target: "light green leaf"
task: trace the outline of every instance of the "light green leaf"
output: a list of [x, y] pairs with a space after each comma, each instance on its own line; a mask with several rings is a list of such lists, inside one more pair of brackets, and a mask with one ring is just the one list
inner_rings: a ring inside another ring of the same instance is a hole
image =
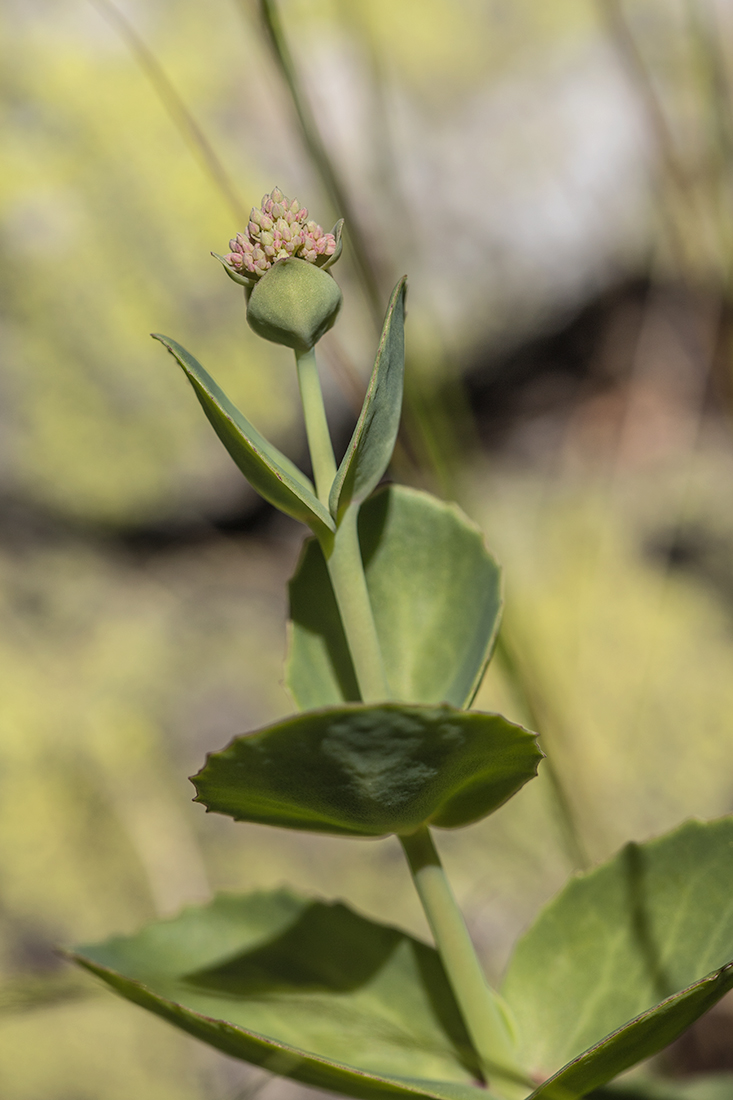
[[345, 510], [352, 501], [360, 503], [373, 492], [389, 466], [397, 437], [402, 406], [404, 367], [404, 303], [407, 277], [403, 277], [394, 289], [388, 307], [375, 363], [358, 422], [331, 489], [329, 504], [332, 515], [339, 521]]
[[[446, 703], [459, 707], [471, 704], [491, 654], [499, 626], [502, 603], [500, 568], [486, 549], [481, 532], [456, 506], [447, 504], [423, 492], [395, 485], [382, 488], [360, 507], [359, 532], [366, 578], [392, 699], [403, 702]], [[298, 705], [305, 709], [359, 699], [359, 695], [326, 565], [317, 541], [307, 542], [290, 588], [291, 637], [286, 682]]]
[[733, 965], [727, 965], [657, 1005], [614, 1032], [565, 1066], [532, 1094], [532, 1100], [577, 1100], [622, 1072], [657, 1053], [677, 1038], [704, 1013], [716, 1004], [733, 986]]
[[426, 1097], [436, 1100], [492, 1100], [486, 1089], [475, 1090], [475, 1058], [436, 950], [393, 928], [365, 919], [342, 904], [327, 904], [281, 890], [244, 896], [219, 896], [206, 907], [185, 909], [177, 918], [152, 924], [136, 934], [77, 949], [72, 957], [124, 996], [228, 1054], [313, 1086], [368, 1100]]
[[462, 711], [447, 707], [351, 704], [300, 714], [233, 741], [224, 751], [208, 755], [205, 767], [193, 778], [198, 800], [210, 810], [242, 820], [302, 830], [360, 836], [411, 833], [424, 823], [452, 829], [479, 819], [493, 811], [535, 775], [541, 756], [534, 735], [496, 715]]
[[595, 870], [570, 882], [542, 913], [518, 945], [509, 966], [503, 992], [517, 1019], [525, 1063], [542, 1079], [557, 1074], [534, 1095], [573, 1100], [666, 1045], [733, 986], [733, 971], [728, 964], [733, 957], [733, 818], [708, 823], [690, 821], [668, 835], [642, 845], [628, 844], [614, 859]]
[[309, 526], [316, 534], [334, 530], [334, 523], [327, 511], [314, 494], [312, 483], [294, 464], [251, 425], [195, 358], [174, 340], [159, 334], [153, 334], [171, 353], [185, 372], [208, 419], [232, 458], [252, 486], [266, 500], [285, 513]]

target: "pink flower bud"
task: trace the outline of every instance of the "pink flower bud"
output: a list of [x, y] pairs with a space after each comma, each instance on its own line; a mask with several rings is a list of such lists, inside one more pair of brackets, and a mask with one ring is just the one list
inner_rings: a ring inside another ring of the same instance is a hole
[[276, 186], [270, 193], [263, 196], [260, 208], [252, 208], [245, 233], [238, 233], [229, 243], [231, 251], [226, 259], [235, 270], [246, 271], [255, 278], [259, 278], [277, 261], [293, 257], [322, 266], [326, 258], [335, 254], [337, 246], [333, 234], [325, 233], [319, 224], [308, 218], [308, 209], [300, 206], [297, 199], [291, 200]]

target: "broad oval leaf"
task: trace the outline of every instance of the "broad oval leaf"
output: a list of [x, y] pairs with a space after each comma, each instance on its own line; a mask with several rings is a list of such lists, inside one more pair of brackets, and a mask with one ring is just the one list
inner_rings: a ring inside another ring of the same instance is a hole
[[171, 353], [185, 372], [207, 417], [235, 463], [256, 491], [266, 500], [285, 513], [309, 526], [316, 535], [336, 529], [332, 518], [314, 494], [312, 483], [293, 463], [251, 425], [196, 359], [174, 340], [159, 334], [153, 334]]
[[733, 818], [707, 823], [692, 820], [666, 836], [641, 845], [629, 844], [608, 863], [570, 882], [542, 913], [517, 946], [509, 965], [503, 992], [517, 1019], [525, 1062], [541, 1078], [555, 1074], [534, 1095], [573, 1100], [666, 1045], [733, 986], [733, 908], [730, 885], [733, 880]]
[[366, 1100], [419, 1097], [441, 1100], [485, 1100], [491, 1094], [474, 1088], [477, 1063], [436, 950], [394, 928], [370, 921], [341, 904], [328, 904], [280, 890], [242, 896], [222, 895], [204, 907], [188, 908], [175, 918], [150, 925], [137, 934], [75, 949], [72, 958], [107, 982], [116, 991], [227, 1054], [304, 1083]]
[[425, 823], [452, 829], [480, 819], [498, 807], [535, 775], [541, 756], [534, 735], [498, 715], [462, 711], [447, 707], [352, 704], [299, 714], [257, 732], [238, 737], [223, 751], [209, 755], [203, 769], [193, 779], [198, 798], [209, 810], [243, 820], [302, 830], [360, 836], [411, 833]]
[[406, 277], [402, 277], [393, 291], [388, 307], [373, 370], [358, 422], [331, 489], [329, 504], [332, 515], [338, 522], [351, 501], [360, 503], [373, 492], [386, 471], [391, 459], [398, 432], [402, 405], [404, 369], [404, 303], [406, 288]]
[[[419, 490], [393, 485], [382, 488], [360, 507], [359, 534], [368, 588], [392, 700], [414, 703], [447, 703], [459, 707], [469, 705], [480, 684], [498, 633], [502, 603], [501, 570], [486, 548], [481, 531], [456, 507]], [[297, 704], [304, 709], [358, 700], [359, 694], [321, 546], [314, 540], [307, 542], [289, 588], [291, 623], [290, 649], [287, 666], [287, 684]]]

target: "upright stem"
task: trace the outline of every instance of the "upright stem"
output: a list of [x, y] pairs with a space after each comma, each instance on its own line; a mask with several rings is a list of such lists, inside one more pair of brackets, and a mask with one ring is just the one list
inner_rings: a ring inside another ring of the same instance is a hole
[[362, 702], [386, 701], [390, 694], [364, 573], [358, 534], [358, 506], [351, 504], [344, 514], [330, 547], [322, 546], [352, 659]]
[[439, 953], [471, 1039], [486, 1076], [498, 1076], [517, 1081], [523, 1080], [525, 1076], [516, 1064], [512, 1034], [497, 997], [488, 985], [460, 910], [453, 894], [428, 828], [424, 826], [413, 834], [399, 837]]
[[298, 380], [304, 412], [306, 431], [318, 499], [328, 508], [330, 490], [336, 475], [336, 465], [322, 395], [314, 347], [303, 353], [296, 352]]
[[[362, 700], [366, 702], [384, 701], [390, 696], [364, 573], [357, 528], [358, 506], [352, 505], [346, 510], [336, 532], [321, 539], [321, 545], [328, 568]], [[315, 349], [302, 353], [296, 352], [298, 378], [304, 413], [306, 430], [318, 499], [328, 508], [330, 491], [337, 471], [320, 385]]]

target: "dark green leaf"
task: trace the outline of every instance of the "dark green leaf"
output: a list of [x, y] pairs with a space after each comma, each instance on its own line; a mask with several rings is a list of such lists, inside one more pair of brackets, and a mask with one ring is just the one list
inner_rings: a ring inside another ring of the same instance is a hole
[[[392, 698], [400, 702], [447, 703], [459, 707], [469, 704], [478, 688], [495, 641], [502, 606], [500, 569], [486, 548], [480, 530], [454, 505], [447, 504], [423, 492], [396, 485], [382, 488], [360, 508], [359, 533], [369, 593]], [[287, 671], [287, 684], [299, 706], [305, 709], [359, 699], [358, 691], [326, 565], [317, 541], [307, 542], [295, 575], [290, 584], [291, 642]]]
[[691, 821], [669, 835], [642, 845], [630, 844], [606, 865], [572, 881], [545, 910], [518, 945], [509, 966], [503, 992], [517, 1019], [525, 1062], [542, 1078], [559, 1072], [552, 1087], [545, 1085], [537, 1094], [573, 1100], [670, 1042], [733, 985], [733, 973], [727, 965], [733, 957], [733, 818], [707, 823]]
[[491, 1095], [473, 1088], [475, 1063], [463, 1025], [436, 951], [396, 929], [367, 920], [341, 904], [325, 904], [283, 890], [246, 896], [220, 896], [206, 907], [187, 909], [177, 918], [148, 926], [136, 935], [78, 949], [73, 957], [125, 996], [228, 1054], [310, 1085], [369, 1100], [423, 1097], [439, 1100], [480, 1100]]
[[186, 374], [206, 415], [220, 439], [243, 474], [261, 496], [280, 510], [309, 526], [317, 534], [334, 529], [334, 523], [327, 511], [314, 495], [312, 483], [295, 465], [251, 425], [193, 356], [173, 340], [159, 334], [153, 334], [173, 355]]
[[406, 281], [405, 276], [394, 289], [388, 307], [374, 367], [359, 419], [332, 486], [329, 504], [332, 515], [338, 520], [352, 501], [359, 503], [372, 493], [386, 471], [392, 456], [397, 436], [401, 414], [404, 370], [404, 304]]
[[541, 755], [534, 735], [496, 715], [462, 711], [447, 707], [354, 704], [303, 713], [235, 740], [222, 752], [209, 755], [205, 766], [193, 780], [199, 801], [209, 810], [243, 820], [318, 832], [367, 836], [414, 832], [423, 823], [451, 829], [475, 821], [493, 811], [535, 775]]

